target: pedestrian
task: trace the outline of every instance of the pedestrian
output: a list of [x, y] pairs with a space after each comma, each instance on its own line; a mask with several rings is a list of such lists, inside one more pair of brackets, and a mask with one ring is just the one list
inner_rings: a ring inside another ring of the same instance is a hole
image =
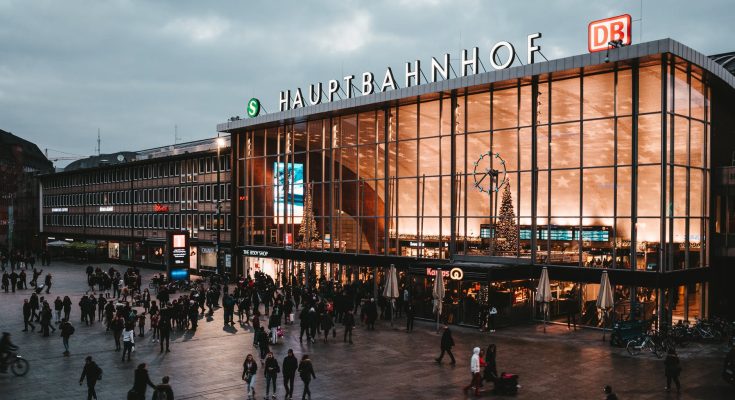
[[70, 322], [63, 318], [61, 325], [59, 326], [60, 332], [65, 350], [63, 354], [65, 356], [69, 356], [69, 340], [70, 336], [74, 333], [75, 329]]
[[162, 379], [162, 383], [157, 385], [154, 389], [152, 400], [174, 400], [174, 396], [172, 388], [169, 383], [170, 379], [169, 376], [164, 376]]
[[35, 292], [31, 294], [29, 301], [32, 315], [31, 316], [31, 321], [35, 318], [38, 323], [40, 320], [40, 314], [36, 311], [39, 309], [40, 301], [36, 293]]
[[24, 326], [23, 333], [28, 331], [29, 324], [33, 333], [35, 331], [35, 327], [32, 323], [32, 312], [30, 303], [28, 299], [24, 299], [24, 302], [22, 307]]
[[56, 296], [58, 297], [54, 300], [55, 321], [55, 322], [58, 323], [62, 320], [61, 314], [63, 310], [63, 302], [60, 296]]
[[134, 382], [132, 391], [135, 393], [135, 400], [146, 400], [146, 395], [147, 387], [149, 386], [154, 389], [157, 388], [150, 379], [145, 363], [143, 363], [138, 365], [138, 366], [134, 373]]
[[450, 356], [452, 365], [456, 364], [456, 361], [451, 350], [455, 344], [452, 336], [450, 328], [446, 325], [443, 326], [444, 331], [442, 335], [440, 345], [441, 353], [439, 357], [434, 360], [438, 363], [442, 363], [441, 362], [445, 353], [446, 353]]
[[146, 318], [146, 314], [144, 311], [137, 319], [139, 331], [139, 335], [142, 339], [144, 336], [144, 331]]
[[63, 304], [64, 318], [68, 320], [69, 320], [72, 303], [71, 298], [70, 300], [69, 296], [65, 296], [62, 303]]
[[247, 387], [248, 399], [255, 399], [255, 388], [257, 368], [257, 363], [253, 358], [252, 354], [248, 354], [243, 364], [242, 380], [246, 381]]
[[283, 380], [284, 388], [286, 392], [286, 399], [291, 400], [293, 395], [294, 382], [295, 378], [295, 374], [298, 368], [298, 361], [294, 354], [292, 349], [288, 349], [288, 355], [284, 359], [282, 364], [283, 368]]
[[97, 302], [98, 317], [98, 321], [102, 321], [103, 319], [105, 309], [107, 301], [103, 294], [101, 293], [100, 292]]
[[682, 369], [680, 364], [680, 360], [674, 348], [670, 348], [664, 361], [665, 368], [666, 384], [665, 390], [669, 392], [671, 385], [671, 381], [673, 380], [677, 388], [677, 392], [680, 392], [680, 386], [679, 376]]
[[276, 344], [278, 340], [277, 332], [280, 325], [280, 318], [279, 313], [273, 312], [269, 318], [268, 327], [270, 334], [270, 339], [272, 344]]
[[406, 330], [407, 332], [411, 332], [413, 331], [415, 312], [413, 303], [409, 301], [406, 306], [406, 311], [405, 309], [406, 315]]
[[311, 399], [311, 392], [309, 386], [312, 378], [316, 379], [315, 373], [313, 367], [311, 360], [309, 358], [308, 354], [304, 354], [298, 367], [299, 374], [302, 381], [304, 385], [302, 396], [302, 400], [305, 400], [308, 393], [308, 398]]
[[46, 293], [48, 294], [50, 293], [50, 289], [52, 285], [52, 275], [49, 273], [48, 273], [45, 278]]
[[495, 382], [498, 376], [497, 371], [496, 355], [497, 351], [495, 344], [490, 344], [487, 349], [485, 353], [485, 361], [486, 365], [485, 367], [483, 379], [488, 382]]
[[131, 323], [127, 323], [122, 333], [123, 343], [123, 348], [122, 361], [125, 361], [125, 356], [127, 352], [128, 357], [128, 361], [130, 361], [131, 354], [134, 348], [135, 341], [134, 336], [135, 336], [134, 331], [134, 325]]
[[574, 329], [575, 332], [577, 329], [577, 320], [578, 306], [576, 301], [569, 301], [567, 305], [567, 320], [568, 330]]
[[613, 393], [612, 388], [610, 385], [606, 385], [603, 390], [603, 393], [606, 395], [605, 400], [618, 400], [618, 398], [614, 392]]
[[165, 343], [165, 350], [167, 353], [170, 352], [170, 339], [171, 325], [171, 321], [168, 315], [162, 315], [160, 320], [158, 324], [160, 341], [160, 353], [164, 353], [164, 341]]
[[264, 374], [266, 382], [266, 393], [264, 399], [267, 400], [270, 393], [270, 389], [272, 385], [273, 390], [272, 399], [275, 399], [277, 396], [277, 374], [281, 371], [277, 361], [272, 352], [268, 352], [265, 362]]
[[366, 310], [366, 314], [367, 330], [375, 330], [375, 322], [378, 316], [377, 305], [374, 298], [371, 298], [369, 304], [368, 302]]
[[[159, 332], [159, 328], [160, 314], [158, 313], [153, 313], [150, 318], [151, 321], [150, 324], [152, 332], [152, 338], [153, 342], [158, 342]], [[192, 320], [192, 324], [194, 325], [194, 330], [195, 328], [195, 320]]]
[[304, 333], [306, 333], [308, 343], [310, 341], [309, 324], [309, 311], [305, 306], [300, 313], [300, 344], [303, 340]]
[[121, 316], [117, 316], [113, 321], [111, 325], [112, 330], [115, 343], [115, 350], [116, 352], [121, 350], [120, 340], [124, 330], [125, 324], [124, 320]]
[[88, 391], [87, 400], [97, 399], [97, 395], [95, 390], [95, 386], [97, 382], [102, 376], [102, 370], [93, 360], [91, 356], [86, 356], [85, 363], [79, 382], [80, 387], [86, 377], [87, 381], [87, 385]]
[[20, 272], [19, 277], [18, 288], [21, 289], [27, 289], [27, 275], [25, 270], [24, 270]]
[[498, 313], [497, 309], [493, 304], [490, 308], [488, 313], [489, 329], [490, 332], [493, 333], [496, 331], [496, 318]]
[[42, 308], [40, 315], [42, 316], [40, 321], [42, 329], [42, 334], [45, 338], [49, 336], [49, 329], [55, 332], [56, 329], [51, 325], [51, 321], [52, 317], [50, 308], [46, 302], [44, 302]]
[[[322, 314], [321, 323], [321, 328], [324, 334], [324, 343], [326, 344], [328, 341], [328, 336], [330, 331], [334, 325], [331, 314], [329, 312], [325, 312]], [[336, 335], [336, 332], [332, 335]]]
[[469, 389], [474, 389], [476, 398], [479, 394], [479, 390], [482, 377], [481, 373], [480, 362], [480, 348], [476, 346], [473, 350], [473, 355], [471, 356], [470, 365], [471, 379], [470, 384], [464, 387], [463, 391], [466, 395]]
[[266, 355], [270, 352], [269, 347], [269, 339], [264, 327], [260, 327], [258, 334], [257, 344], [260, 351], [260, 357], [261, 365], [263, 365], [265, 360]]
[[343, 319], [343, 323], [345, 331], [343, 337], [343, 342], [346, 342], [349, 335], [349, 344], [353, 344], [352, 338], [352, 334], [355, 323], [354, 315], [351, 309], [348, 309]]

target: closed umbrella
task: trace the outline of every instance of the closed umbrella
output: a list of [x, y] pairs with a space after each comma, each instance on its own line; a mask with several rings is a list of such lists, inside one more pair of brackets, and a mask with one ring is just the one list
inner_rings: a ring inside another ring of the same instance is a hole
[[608, 276], [608, 272], [604, 269], [602, 272], [600, 287], [596, 304], [597, 308], [603, 310], [603, 342], [605, 339], [605, 324], [607, 320], [609, 310], [614, 306], [613, 293]]
[[390, 299], [390, 305], [391, 327], [393, 323], [393, 308], [395, 299], [399, 297], [398, 283], [395, 265], [391, 264], [388, 272], [386, 281], [383, 293], [383, 296]]
[[546, 315], [548, 312], [548, 305], [552, 299], [549, 277], [548, 276], [548, 271], [545, 266], [542, 270], [537, 289], [536, 294], [535, 300], [542, 304], [544, 329], [544, 334], [546, 331]]
[[442, 302], [445, 295], [445, 290], [443, 281], [443, 277], [441, 269], [437, 269], [432, 294], [433, 294], [434, 306], [433, 310], [437, 315], [436, 325], [438, 330], [438, 324], [439, 320], [442, 310]]

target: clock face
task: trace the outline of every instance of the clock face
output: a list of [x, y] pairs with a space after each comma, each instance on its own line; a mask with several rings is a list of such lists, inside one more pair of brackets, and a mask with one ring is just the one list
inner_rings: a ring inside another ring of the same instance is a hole
[[507, 173], [505, 160], [501, 157], [499, 153], [487, 152], [480, 155], [479, 159], [473, 163], [474, 167], [473, 172], [474, 185], [479, 191], [488, 193], [497, 192], [508, 183]]

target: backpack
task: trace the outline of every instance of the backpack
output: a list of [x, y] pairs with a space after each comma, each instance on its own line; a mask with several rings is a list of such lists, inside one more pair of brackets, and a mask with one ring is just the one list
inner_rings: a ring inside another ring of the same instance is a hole
[[103, 374], [103, 370], [97, 365], [96, 364], [97, 375], [97, 379], [100, 380], [102, 379]]
[[168, 398], [167, 391], [161, 388], [158, 388], [158, 387], [154, 390], [154, 394], [153, 398], [157, 400], [169, 400]]

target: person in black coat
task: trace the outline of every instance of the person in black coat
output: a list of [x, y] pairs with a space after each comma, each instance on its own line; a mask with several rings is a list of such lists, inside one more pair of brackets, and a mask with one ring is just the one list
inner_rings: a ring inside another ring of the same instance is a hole
[[681, 387], [679, 379], [679, 376], [681, 372], [681, 368], [680, 361], [675, 349], [670, 348], [664, 361], [666, 381], [667, 381], [666, 388], [667, 391], [670, 390], [671, 382], [673, 380], [677, 388], [677, 392], [679, 392]]
[[169, 318], [168, 313], [162, 312], [161, 318], [159, 322], [160, 351], [160, 353], [164, 353], [164, 340], [166, 343], [166, 352], [170, 352], [169, 345], [171, 328], [172, 330], [170, 316]]
[[85, 363], [79, 382], [80, 387], [81, 386], [86, 376], [87, 381], [88, 393], [87, 400], [97, 399], [95, 388], [97, 382], [101, 376], [102, 371], [100, 367], [93, 361], [91, 356], [86, 356]]
[[28, 300], [29, 299], [24, 299], [24, 301], [22, 309], [23, 313], [24, 327], [23, 331], [26, 332], [28, 331], [29, 324], [33, 333], [35, 331], [35, 327], [32, 323], [32, 313], [31, 306]]
[[266, 392], [265, 396], [267, 399], [270, 393], [270, 388], [273, 387], [273, 398], [277, 397], [277, 376], [280, 371], [280, 367], [272, 352], [268, 352], [265, 362], [264, 373], [265, 378], [266, 382]]
[[302, 396], [302, 400], [306, 400], [307, 393], [310, 400], [311, 398], [311, 394], [309, 386], [311, 379], [316, 379], [312, 363], [307, 354], [302, 356], [302, 359], [298, 367], [299, 374], [302, 381], [304, 385]]
[[283, 373], [283, 382], [286, 393], [286, 398], [288, 399], [292, 398], [293, 394], [293, 390], [294, 384], [295, 374], [298, 368], [298, 361], [294, 354], [292, 349], [288, 349], [288, 355], [284, 359], [282, 363]]
[[261, 365], [263, 364], [266, 356], [270, 351], [269, 348], [269, 339], [268, 335], [265, 330], [265, 328], [261, 326], [257, 334], [257, 344], [260, 351], [260, 355]]
[[352, 336], [352, 332], [355, 325], [355, 320], [354, 315], [351, 308], [346, 313], [343, 318], [343, 323], [345, 331], [343, 337], [343, 342], [346, 342], [349, 334], [349, 343], [353, 345]]
[[414, 324], [414, 319], [415, 313], [413, 304], [409, 301], [406, 306], [405, 313], [406, 311], [406, 323], [407, 321], [406, 330], [408, 332], [412, 332]]
[[136, 395], [136, 399], [141, 400], [146, 400], [146, 395], [147, 387], [149, 386], [154, 389], [156, 387], [151, 380], [148, 373], [145, 363], [139, 364], [135, 371], [134, 376], [133, 392], [134, 391]]
[[371, 298], [369, 303], [367, 305], [366, 310], [366, 314], [367, 330], [375, 330], [375, 321], [377, 320], [378, 314], [377, 305], [374, 298]]
[[450, 356], [451, 360], [451, 364], [456, 364], [456, 361], [451, 350], [455, 344], [452, 336], [451, 331], [448, 326], [444, 325], [444, 332], [442, 335], [440, 346], [441, 348], [441, 353], [439, 357], [434, 360], [438, 363], [442, 363], [441, 362], [445, 353], [446, 353]]
[[307, 337], [307, 342], [311, 340], [309, 329], [309, 308], [303, 307], [300, 313], [300, 342], [304, 341], [302, 340], [305, 332]]
[[248, 354], [243, 364], [242, 380], [246, 381], [248, 386], [248, 399], [255, 399], [255, 386], [257, 369], [258, 369], [257, 363], [253, 358], [252, 354]]

